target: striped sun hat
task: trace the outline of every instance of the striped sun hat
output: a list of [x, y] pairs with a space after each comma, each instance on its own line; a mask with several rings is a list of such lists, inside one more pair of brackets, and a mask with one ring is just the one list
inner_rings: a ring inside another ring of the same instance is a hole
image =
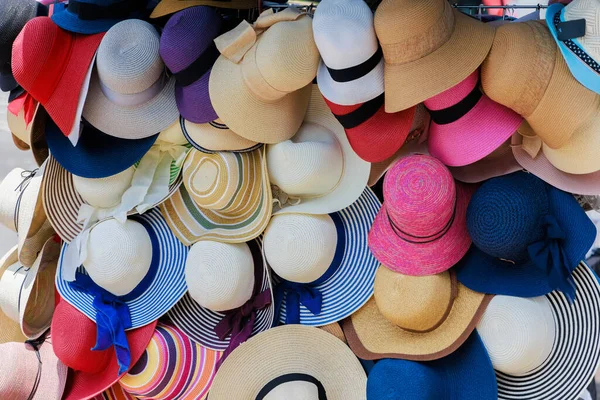
[[220, 152], [212, 154], [206, 154], [194, 149], [190, 150], [183, 167], [183, 185], [168, 199], [161, 206], [161, 211], [176, 236], [186, 245], [190, 245], [200, 240], [212, 240], [229, 243], [243, 243], [258, 237], [266, 228], [272, 212], [272, 198], [263, 148], [245, 153]]
[[205, 399], [216, 373], [217, 363], [220, 357], [220, 352], [208, 349], [190, 340], [182, 331], [175, 327], [159, 323], [145, 353], [127, 374], [120, 379], [120, 386], [127, 392], [140, 399]]
[[118, 382], [102, 393], [92, 398], [91, 400], [133, 400], [137, 399], [124, 390]]

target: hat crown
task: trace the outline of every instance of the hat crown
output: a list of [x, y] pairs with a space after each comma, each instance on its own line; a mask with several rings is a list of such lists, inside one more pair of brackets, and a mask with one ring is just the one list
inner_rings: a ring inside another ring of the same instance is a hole
[[596, 0], [577, 0], [566, 5], [563, 10], [564, 21], [571, 21], [580, 19], [584, 19], [586, 23], [585, 35], [576, 39], [578, 43], [589, 56], [593, 58], [596, 62], [600, 62], [600, 47], [598, 44], [600, 37], [600, 1]]
[[0, 15], [4, 16], [0, 20], [0, 71], [4, 73], [11, 73], [11, 57], [12, 45], [21, 30], [28, 21], [36, 17], [37, 13], [38, 7], [45, 7], [33, 0], [5, 0], [0, 3]]
[[457, 104], [467, 97], [473, 90], [477, 86], [479, 78], [479, 69], [477, 69], [460, 83], [433, 97], [424, 101], [424, 105], [430, 110], [441, 110], [453, 106]]
[[119, 204], [124, 193], [131, 185], [132, 179], [136, 168], [132, 166], [117, 174], [104, 178], [86, 178], [73, 175], [73, 182], [76, 190], [87, 203], [92, 206], [98, 208], [108, 208], [113, 207]]

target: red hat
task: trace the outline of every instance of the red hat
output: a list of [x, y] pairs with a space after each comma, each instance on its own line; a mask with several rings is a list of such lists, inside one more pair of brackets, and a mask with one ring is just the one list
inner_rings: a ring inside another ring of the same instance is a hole
[[[53, 317], [51, 329], [52, 335], [52, 346], [57, 357], [70, 368], [69, 375], [65, 389], [63, 399], [68, 400], [80, 400], [92, 398], [108, 389], [117, 382], [123, 374], [119, 376], [119, 367], [114, 349], [112, 348], [102, 351], [91, 351], [96, 342], [96, 324], [73, 306], [63, 300], [56, 307]], [[131, 354], [131, 367], [135, 364], [143, 354], [153, 336], [156, 325], [156, 321], [148, 325], [126, 332]]]
[[69, 136], [75, 121], [80, 93], [93, 58], [104, 34], [86, 35], [71, 33], [61, 29], [48, 17], [36, 17], [28, 22], [17, 37], [13, 45], [12, 56], [12, 71], [17, 82], [38, 101], [42, 104], [56, 124], [65, 135]]
[[384, 106], [384, 93], [378, 97], [365, 103], [349, 106], [339, 105], [325, 99], [325, 101], [333, 113], [344, 128], [351, 146], [357, 155], [367, 162], [376, 163], [387, 159], [396, 153], [406, 141], [414, 119], [415, 107], [395, 113], [386, 113]]

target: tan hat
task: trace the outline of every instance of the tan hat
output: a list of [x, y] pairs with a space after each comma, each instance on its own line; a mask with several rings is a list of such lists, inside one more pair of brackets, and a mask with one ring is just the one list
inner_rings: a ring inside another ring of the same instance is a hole
[[[10, 318], [0, 309], [0, 331], [0, 343], [15, 342], [24, 342], [28, 338], [24, 336], [21, 330], [20, 324], [16, 321]], [[18, 262], [18, 254], [17, 247], [16, 245], [8, 251], [0, 260], [0, 271], [5, 271], [10, 266]]]
[[251, 141], [262, 143], [277, 143], [291, 138], [297, 131], [301, 124], [309, 102], [311, 91], [311, 83], [316, 76], [319, 63], [319, 54], [313, 38], [312, 19], [296, 9], [289, 8], [275, 14], [272, 9], [264, 11], [253, 26], [244, 21], [234, 29], [216, 38], [215, 42], [221, 54], [215, 63], [210, 74], [209, 91], [212, 104], [219, 117], [233, 132]]
[[374, 298], [343, 323], [344, 332], [351, 348], [360, 358], [372, 360], [386, 358], [395, 358], [419, 361], [427, 361], [441, 358], [453, 352], [469, 337], [484, 311], [492, 296], [472, 291], [458, 282], [453, 271], [446, 271], [441, 274], [417, 277], [394, 272], [382, 266], [378, 269], [375, 280]]
[[485, 94], [495, 101], [512, 109], [523, 116], [542, 141], [551, 148], [559, 148], [565, 145], [581, 124], [589, 120], [594, 112], [600, 108], [600, 96], [584, 87], [572, 76], [545, 23], [540, 21], [507, 23], [497, 28], [495, 40], [489, 55], [482, 66], [481, 73], [482, 86]]
[[31, 128], [29, 145], [30, 145], [33, 156], [38, 166], [39, 166], [49, 157], [49, 151], [46, 139], [45, 131], [46, 129], [46, 122], [49, 117], [43, 106], [38, 106], [34, 120], [31, 123]]
[[261, 144], [244, 138], [233, 132], [223, 121], [219, 119], [203, 124], [197, 124], [186, 120], [180, 116], [179, 129], [192, 147], [204, 152], [211, 153], [219, 151], [245, 152], [254, 150], [261, 146]]
[[157, 18], [180, 11], [189, 7], [200, 6], [210, 6], [218, 8], [237, 9], [247, 9], [256, 8], [258, 4], [257, 0], [161, 0], [151, 13], [150, 18]]
[[375, 13], [375, 29], [382, 48], [385, 61], [385, 112], [392, 113], [407, 109], [452, 87], [464, 80], [480, 66], [491, 48], [495, 29], [452, 8], [447, 0], [383, 0]]

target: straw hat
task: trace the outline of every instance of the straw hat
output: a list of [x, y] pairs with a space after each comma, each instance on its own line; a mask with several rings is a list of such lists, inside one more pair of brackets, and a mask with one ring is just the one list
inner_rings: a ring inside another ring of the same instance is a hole
[[149, 18], [158, 18], [190, 7], [199, 6], [210, 6], [219, 8], [234, 9], [247, 9], [256, 8], [257, 4], [256, 0], [189, 0], [185, 1], [175, 0], [161, 0], [155, 8]]
[[206, 154], [194, 149], [190, 151], [183, 166], [183, 185], [161, 207], [161, 211], [175, 235], [186, 245], [190, 245], [200, 240], [214, 240], [230, 243], [242, 243], [252, 240], [263, 232], [271, 216], [272, 202], [263, 148], [245, 153], [220, 152], [213, 154]]
[[[0, 309], [0, 326], [3, 326], [0, 330], [0, 343], [15, 342], [24, 343], [27, 339], [23, 334], [19, 322], [14, 320], [7, 315]], [[9, 267], [17, 263], [18, 263], [18, 256], [17, 247], [16, 245], [8, 251], [0, 260], [0, 271], [4, 271]]]
[[153, 135], [170, 126], [179, 116], [175, 99], [175, 78], [167, 77], [164, 64], [159, 53], [159, 34], [153, 26], [142, 20], [130, 19], [118, 23], [107, 32], [98, 48], [96, 67], [92, 75], [88, 94], [82, 116], [95, 127], [106, 134], [126, 139], [139, 139]]
[[352, 204], [363, 192], [369, 176], [370, 164], [362, 159], [354, 152], [342, 127], [327, 107], [316, 85], [313, 85], [310, 103], [302, 126], [293, 138], [277, 144], [267, 146], [266, 158], [271, 183], [278, 187], [273, 192], [279, 203], [273, 214], [292, 213], [326, 214], [338, 211]]
[[124, 390], [119, 383], [116, 383], [98, 395], [92, 398], [92, 400], [104, 400], [109, 399], [130, 400], [136, 400], [137, 398], [133, 396]]
[[[537, 21], [510, 23], [498, 27], [493, 46], [481, 69], [482, 86], [485, 94], [495, 101], [512, 109], [524, 117], [544, 143], [551, 148], [559, 148], [565, 145], [581, 124], [589, 120], [593, 114], [600, 106], [600, 97], [577, 82], [570, 72], [564, 60], [557, 51], [556, 46], [544, 23]], [[557, 113], [556, 109], [569, 108], [569, 112]]]
[[596, 276], [583, 262], [573, 273], [577, 289], [577, 295], [574, 302], [570, 302], [559, 292], [552, 292], [543, 297], [526, 298], [502, 296], [497, 296], [493, 298], [477, 327], [496, 371], [498, 386], [498, 398], [504, 400], [529, 397], [534, 392], [536, 397], [547, 399], [576, 399], [593, 379], [600, 357], [600, 343], [597, 339], [597, 333], [600, 328], [600, 289]]
[[359, 361], [345, 344], [328, 333], [312, 327], [292, 325], [277, 327], [261, 334], [236, 349], [222, 365], [215, 377], [210, 394], [211, 400], [229, 400], [234, 396], [241, 399], [270, 399], [277, 400], [302, 398], [311, 399], [324, 398], [324, 391], [328, 400], [365, 400], [366, 376]]
[[238, 135], [253, 141], [263, 143], [276, 143], [289, 139], [296, 133], [302, 122], [310, 97], [310, 84], [316, 76], [319, 59], [319, 53], [313, 39], [311, 18], [294, 8], [289, 8], [275, 14], [272, 9], [264, 11], [253, 26], [244, 21], [236, 28], [214, 40], [221, 55], [214, 64], [210, 77], [209, 85], [210, 99], [218, 115], [225, 124]]
[[[495, 177], [506, 175], [523, 169], [524, 167], [517, 162], [516, 155], [513, 155], [513, 146], [510, 138], [488, 155], [475, 163], [459, 167], [448, 167], [455, 180], [467, 183], [479, 183]], [[520, 135], [517, 132], [513, 137]]]
[[114, 25], [123, 20], [133, 18], [142, 18], [146, 16], [145, 9], [146, 4], [142, 1], [112, 0], [87, 0], [83, 1], [71, 1], [66, 6], [54, 11], [52, 15], [53, 22], [64, 30], [88, 35], [107, 31]]
[[461, 346], [474, 329], [492, 296], [470, 290], [458, 282], [453, 271], [448, 271], [435, 275], [415, 277], [394, 272], [382, 266], [378, 269], [375, 280], [374, 298], [343, 323], [343, 328], [350, 347], [358, 357], [371, 360], [394, 358], [421, 361], [435, 360], [449, 355]]
[[255, 150], [263, 145], [262, 144], [251, 141], [236, 134], [232, 131], [219, 119], [203, 124], [195, 124], [180, 117], [177, 128], [187, 140], [192, 147], [205, 153], [212, 153], [221, 151], [244, 152]]
[[461, 13], [451, 7], [449, 2], [442, 0], [384, 0], [378, 7], [374, 19], [376, 32], [383, 51], [385, 62], [385, 82], [386, 112], [395, 112], [409, 108], [454, 86], [462, 81], [480, 66], [490, 50], [494, 36], [494, 28]]

